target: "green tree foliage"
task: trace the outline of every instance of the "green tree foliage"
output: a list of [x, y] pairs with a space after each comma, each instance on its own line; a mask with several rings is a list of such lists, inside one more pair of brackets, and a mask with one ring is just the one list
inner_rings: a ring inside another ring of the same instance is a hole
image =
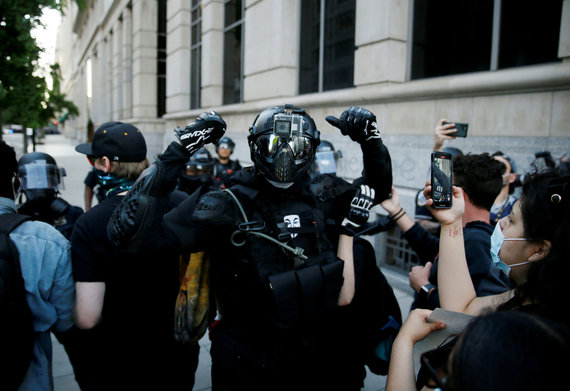
[[[55, 113], [68, 110], [71, 115], [78, 115], [78, 108], [71, 102], [66, 100], [64, 95], [59, 91], [59, 83], [60, 77], [58, 64], [52, 66], [53, 88], [49, 91], [45, 78], [38, 75], [39, 59], [41, 51], [31, 33], [33, 28], [41, 25], [40, 17], [45, 9], [53, 9], [62, 11], [64, 0], [1, 0], [0, 6], [0, 126], [4, 123], [16, 123], [28, 127], [39, 127], [47, 125]], [[77, 0], [78, 4], [83, 1]]]

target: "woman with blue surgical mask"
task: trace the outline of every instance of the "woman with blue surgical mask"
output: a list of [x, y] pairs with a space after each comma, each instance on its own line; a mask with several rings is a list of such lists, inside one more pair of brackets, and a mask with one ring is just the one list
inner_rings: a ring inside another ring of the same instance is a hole
[[510, 214], [499, 221], [491, 238], [491, 256], [496, 266], [509, 276], [513, 289], [502, 294], [477, 298], [467, 266], [462, 235], [461, 219], [464, 211], [463, 193], [460, 188], [454, 187], [453, 194], [453, 206], [449, 209], [431, 209], [430, 186], [424, 190], [430, 210], [440, 222], [442, 227], [440, 238], [438, 280], [441, 307], [449, 310], [477, 315], [490, 310], [518, 309], [543, 315], [563, 323], [569, 323], [564, 309], [567, 305], [568, 281], [570, 277], [570, 175], [563, 176], [557, 172], [553, 170], [530, 176], [523, 186], [521, 198], [515, 204]]
[[[508, 242], [529, 242], [528, 238], [520, 237], [505, 237], [504, 230], [505, 228], [514, 235], [518, 235], [522, 227], [522, 220], [520, 214], [520, 204], [517, 200], [510, 214], [500, 220], [496, 225], [493, 233], [491, 236], [491, 246], [490, 251], [493, 262], [507, 277], [511, 277], [512, 268], [518, 267], [531, 264], [531, 260], [516, 262], [516, 258], [520, 258], [526, 256], [520, 254], [520, 250], [524, 250], [529, 248], [528, 243], [518, 245], [514, 244], [508, 244]], [[523, 277], [524, 273], [515, 272], [513, 276], [519, 276]], [[503, 246], [507, 249], [501, 253]], [[517, 263], [508, 263], [511, 261]], [[506, 262], [501, 259], [505, 258]]]

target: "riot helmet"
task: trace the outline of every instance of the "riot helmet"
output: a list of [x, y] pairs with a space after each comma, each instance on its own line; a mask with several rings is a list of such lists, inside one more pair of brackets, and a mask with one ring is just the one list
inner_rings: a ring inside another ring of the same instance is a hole
[[202, 147], [192, 155], [185, 165], [184, 170], [179, 179], [179, 189], [185, 191], [190, 194], [194, 192], [198, 188], [203, 185], [211, 185], [212, 180], [214, 161], [210, 153], [206, 148]]
[[230, 154], [233, 153], [235, 146], [235, 142], [230, 138], [226, 136], [223, 136], [216, 144], [216, 151], [219, 155], [218, 149], [222, 148], [230, 150]]
[[312, 169], [315, 173], [326, 174], [336, 174], [338, 167], [338, 162], [341, 157], [342, 159], [342, 151], [335, 151], [334, 145], [330, 142], [326, 140], [322, 140], [316, 150], [315, 162], [314, 163]]
[[302, 109], [289, 105], [266, 108], [257, 116], [249, 130], [248, 142], [250, 147], [251, 158], [258, 172], [274, 186], [282, 188], [288, 187], [304, 175], [312, 164], [315, 157], [315, 151], [320, 142], [319, 133], [312, 118]]
[[28, 201], [36, 201], [42, 199], [55, 199], [60, 189], [64, 189], [63, 182], [63, 176], [65, 176], [65, 170], [58, 168], [57, 164], [54, 158], [47, 153], [39, 152], [32, 152], [23, 155], [18, 162], [18, 173], [21, 185], [21, 189], [24, 193]]
[[209, 151], [204, 147], [202, 147], [192, 155], [188, 161], [185, 166], [185, 170], [184, 175], [189, 176], [206, 175], [211, 176], [213, 170], [214, 160], [211, 155]]

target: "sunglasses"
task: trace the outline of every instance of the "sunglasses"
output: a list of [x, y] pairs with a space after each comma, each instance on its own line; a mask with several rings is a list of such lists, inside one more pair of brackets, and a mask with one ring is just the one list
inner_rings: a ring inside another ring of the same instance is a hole
[[426, 388], [437, 389], [443, 391], [447, 390], [447, 381], [449, 373], [448, 370], [448, 362], [449, 356], [455, 344], [457, 339], [455, 338], [448, 342], [444, 341], [438, 348], [426, 352], [421, 355], [420, 360], [422, 367], [427, 371], [423, 374]]
[[90, 165], [94, 166], [96, 161], [99, 158], [93, 155], [87, 155], [87, 160], [89, 161]]

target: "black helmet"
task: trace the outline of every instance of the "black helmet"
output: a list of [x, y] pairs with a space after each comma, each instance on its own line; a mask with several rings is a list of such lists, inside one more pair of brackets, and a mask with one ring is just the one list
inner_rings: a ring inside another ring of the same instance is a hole
[[300, 178], [310, 167], [314, 160], [316, 149], [320, 142], [319, 133], [312, 118], [303, 110], [290, 105], [267, 108], [257, 116], [249, 130], [248, 142], [250, 147], [251, 158], [259, 172], [274, 185], [285, 184], [291, 184]]
[[317, 146], [315, 161], [313, 165], [313, 170], [315, 173], [328, 174], [336, 174], [337, 170], [338, 161], [342, 156], [342, 151], [335, 151], [334, 145], [330, 142], [322, 139], [318, 147]]
[[206, 175], [210, 176], [212, 173], [214, 164], [214, 160], [211, 155], [209, 151], [204, 147], [202, 147], [192, 155], [188, 161], [185, 166], [185, 171], [184, 175], [189, 176]]
[[21, 185], [21, 189], [25, 194], [27, 199], [31, 201], [42, 198], [54, 198], [61, 188], [63, 190], [63, 176], [65, 176], [65, 170], [59, 169], [54, 158], [47, 153], [39, 152], [31, 152], [23, 155], [18, 162], [18, 173]]
[[223, 136], [216, 144], [216, 152], [219, 148], [223, 148], [228, 149], [233, 153], [234, 147], [235, 149], [235, 144], [233, 140], [227, 136]]
[[453, 159], [458, 156], [464, 156], [463, 152], [459, 149], [454, 147], [444, 147], [443, 149], [442, 147], [442, 152], [446, 152], [451, 154]]

